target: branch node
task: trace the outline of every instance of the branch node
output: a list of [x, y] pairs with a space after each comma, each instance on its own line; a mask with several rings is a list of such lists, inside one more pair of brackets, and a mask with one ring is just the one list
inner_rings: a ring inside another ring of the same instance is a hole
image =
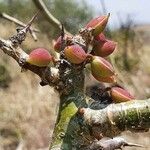
[[18, 47], [18, 45], [19, 45], [25, 40], [27, 32], [29, 31], [32, 32], [30, 28], [32, 24], [36, 17], [37, 17], [38, 13], [36, 13], [28, 23], [25, 27], [21, 28], [23, 27], [19, 28], [17, 28], [17, 35], [14, 35], [8, 39], [12, 42], [12, 43], [14, 47]]

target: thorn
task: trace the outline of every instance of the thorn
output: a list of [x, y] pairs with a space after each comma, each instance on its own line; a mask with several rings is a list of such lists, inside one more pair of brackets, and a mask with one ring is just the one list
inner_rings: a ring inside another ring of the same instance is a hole
[[64, 33], [65, 35], [64, 30], [64, 26], [65, 25], [61, 24], [62, 25], [61, 30], [61, 37], [64, 37]]
[[38, 40], [36, 35], [34, 31], [29, 28], [29, 32], [33, 38], [35, 42], [36, 41]]
[[110, 13], [109, 12], [107, 16], [110, 17]]
[[64, 45], [65, 47], [64, 42], [64, 38], [65, 34], [64, 30], [64, 26], [65, 25], [61, 24], [62, 25], [61, 30], [61, 51], [65, 50], [64, 49]]
[[139, 147], [146, 148], [142, 145], [131, 143], [125, 143], [124, 146], [135, 147]]
[[10, 39], [15, 46], [19, 46], [17, 45], [20, 44], [25, 40], [27, 32], [29, 31], [29, 32], [33, 34], [30, 35], [32, 35], [35, 41], [37, 40], [35, 33], [34, 35], [33, 32], [30, 30], [30, 28], [33, 22], [37, 16], [39, 12], [37, 12], [28, 23], [22, 30], [22, 28], [18, 29], [17, 30], [17, 35], [15, 35], [11, 37], [10, 38]]
[[38, 15], [40, 11], [38, 11], [31, 19], [26, 26], [25, 29], [26, 33], [29, 29], [30, 31], [30, 28], [33, 22], [36, 18]]

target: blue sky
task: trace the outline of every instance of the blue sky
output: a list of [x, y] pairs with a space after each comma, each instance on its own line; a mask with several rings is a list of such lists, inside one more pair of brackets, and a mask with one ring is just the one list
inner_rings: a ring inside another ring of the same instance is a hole
[[[117, 17], [118, 19], [117, 14], [119, 14], [121, 16], [122, 20], [125, 20], [127, 16], [127, 14], [129, 14], [133, 17], [132, 18], [136, 24], [150, 24], [150, 0], [103, 0], [105, 3], [107, 9], [108, 10], [106, 11], [111, 13], [111, 17], [109, 23], [110, 26], [113, 27], [118, 27], [119, 23]], [[96, 17], [99, 13], [100, 15], [101, 9], [102, 11], [100, 0], [86, 0], [88, 4], [92, 7], [96, 14]]]

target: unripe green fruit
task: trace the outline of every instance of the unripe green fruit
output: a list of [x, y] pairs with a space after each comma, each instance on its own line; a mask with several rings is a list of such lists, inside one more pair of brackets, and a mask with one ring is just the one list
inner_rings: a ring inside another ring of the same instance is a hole
[[113, 51], [114, 51], [116, 47], [116, 43], [112, 41], [108, 40], [104, 41], [106, 42], [104, 42], [99, 41], [98, 43], [98, 41], [94, 44], [93, 49], [94, 54], [97, 56], [106, 57], [113, 53]]
[[89, 29], [90, 28], [94, 29], [93, 34], [92, 32], [93, 36], [96, 36], [100, 34], [105, 28], [107, 24], [110, 14], [106, 15], [108, 16], [101, 16], [93, 19], [87, 24], [85, 28]]
[[114, 69], [113, 68], [111, 64], [105, 59], [101, 57], [97, 56], [93, 56], [91, 63], [91, 68], [92, 74], [93, 76], [98, 78], [105, 77], [109, 77], [115, 75]]
[[48, 66], [48, 65], [52, 60], [53, 62], [53, 58], [47, 50], [43, 48], [39, 48], [35, 49], [32, 51], [31, 52], [29, 55], [29, 56], [26, 61], [27, 62], [31, 64], [36, 66], [43, 67]]
[[127, 91], [119, 87], [112, 87], [110, 91], [110, 94], [112, 99], [115, 103], [119, 103], [129, 101], [135, 99], [134, 96], [133, 96]]
[[81, 46], [80, 46], [76, 44], [75, 45], [67, 46], [64, 50], [65, 57], [69, 60], [67, 61], [71, 61], [70, 62], [75, 64], [79, 64], [83, 62], [84, 62], [87, 56], [87, 55]]

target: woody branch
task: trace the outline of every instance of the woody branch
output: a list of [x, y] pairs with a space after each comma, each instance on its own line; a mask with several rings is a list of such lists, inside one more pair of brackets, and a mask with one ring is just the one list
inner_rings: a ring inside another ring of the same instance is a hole
[[14, 35], [7, 40], [4, 40], [4, 39], [0, 37], [0, 49], [5, 53], [11, 57], [16, 60], [20, 67], [23, 69], [29, 70], [38, 75], [41, 79], [41, 84], [47, 84], [52, 85], [56, 84], [58, 77], [58, 72], [56, 68], [50, 67], [40, 67], [32, 65], [26, 62], [27, 57], [28, 59], [28, 54], [20, 47], [21, 43], [25, 40], [28, 30], [29, 32], [30, 30], [31, 25], [36, 17], [36, 14], [23, 29], [17, 30], [17, 34]]

